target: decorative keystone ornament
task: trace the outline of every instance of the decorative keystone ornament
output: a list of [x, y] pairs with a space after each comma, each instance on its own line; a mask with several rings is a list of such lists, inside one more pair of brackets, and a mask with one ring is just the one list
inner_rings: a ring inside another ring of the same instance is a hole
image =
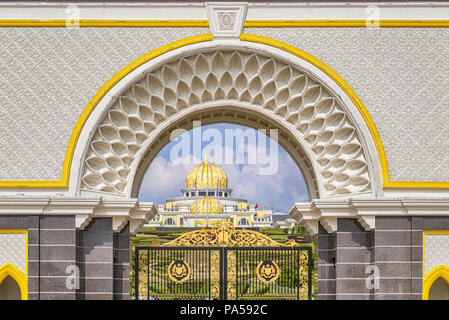
[[247, 3], [236, 2], [220, 3], [211, 2], [213, 3], [206, 3], [209, 21], [210, 28], [214, 38], [239, 38], [241, 33], [242, 32], [247, 10]]

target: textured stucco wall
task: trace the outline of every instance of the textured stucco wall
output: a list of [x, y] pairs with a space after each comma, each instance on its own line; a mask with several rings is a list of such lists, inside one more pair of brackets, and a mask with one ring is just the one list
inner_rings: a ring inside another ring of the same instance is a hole
[[278, 39], [301, 49], [318, 58], [338, 73], [352, 88], [362, 101], [371, 115], [380, 134], [385, 150], [392, 181], [449, 181], [449, 138], [449, 93], [447, 89], [449, 84], [449, 29], [443, 28], [262, 28], [246, 28], [245, 32]]
[[[77, 29], [55, 28], [0, 28], [0, 161], [0, 180], [59, 180], [69, 138], [78, 117], [98, 89], [119, 70], [137, 58], [154, 49], [178, 39], [209, 32], [208, 28], [83, 28]], [[448, 124], [449, 112], [449, 93], [447, 89], [449, 80], [449, 28], [382, 28], [376, 29], [356, 28], [248, 28], [244, 32], [267, 36], [289, 43], [317, 57], [336, 71], [354, 90], [368, 109], [378, 129], [384, 145], [390, 170], [391, 181], [449, 181], [449, 136]]]
[[210, 32], [208, 28], [82, 28], [78, 29], [56, 28], [0, 28], [0, 164], [0, 180], [60, 180], [64, 158], [71, 133], [82, 111], [98, 90], [115, 74], [131, 62], [150, 51], [177, 40], [191, 36]]

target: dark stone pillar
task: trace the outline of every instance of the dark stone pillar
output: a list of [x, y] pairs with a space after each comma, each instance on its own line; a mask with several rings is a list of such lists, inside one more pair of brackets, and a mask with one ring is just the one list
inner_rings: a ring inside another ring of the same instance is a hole
[[39, 223], [39, 215], [28, 216], [28, 222], [26, 227], [28, 230], [28, 300], [38, 300], [39, 298], [39, 233], [38, 229]]
[[86, 228], [82, 231], [77, 231], [77, 260], [80, 271], [80, 287], [76, 295], [76, 299], [113, 299], [113, 241], [112, 218], [94, 218]]
[[319, 223], [318, 242], [318, 250], [317, 248], [318, 256], [318, 300], [336, 300], [336, 282], [335, 259], [335, 234], [329, 234]]
[[395, 217], [387, 217], [377, 216], [376, 221], [376, 264], [379, 268], [380, 272], [380, 288], [376, 292], [375, 299], [405, 299], [409, 300], [413, 299], [417, 300], [422, 299], [423, 245], [423, 231], [432, 230], [449, 230], [449, 217], [427, 216]]
[[420, 296], [414, 294], [412, 287], [414, 280], [413, 280], [416, 269], [422, 270], [422, 261], [413, 261], [412, 257], [417, 257], [422, 250], [422, 242], [418, 240], [422, 235], [422, 230], [414, 230], [412, 226], [412, 217], [384, 217], [378, 216], [376, 219], [376, 235], [375, 248], [376, 246], [375, 261], [376, 265], [379, 269], [380, 275], [380, 287], [375, 293], [375, 299], [409, 299], [420, 298]]
[[113, 298], [116, 300], [129, 300], [129, 288], [130, 266], [129, 260], [130, 254], [130, 243], [129, 222], [126, 227], [124, 227], [120, 233], [115, 233], [113, 241], [114, 259]]
[[357, 219], [339, 218], [337, 221], [336, 244], [336, 298], [339, 300], [345, 300], [360, 299], [367, 300], [372, 299], [374, 291], [367, 288], [366, 281], [368, 274], [366, 273], [367, 267], [373, 264], [373, 241], [374, 236], [373, 232], [366, 232]]
[[75, 216], [40, 216], [40, 234], [38, 235], [40, 244], [38, 256], [34, 256], [32, 261], [39, 263], [39, 298], [42, 300], [54, 300], [56, 299], [71, 300], [75, 299], [75, 289], [67, 287], [66, 280], [69, 275], [66, 271], [68, 266], [76, 266], [76, 241]]

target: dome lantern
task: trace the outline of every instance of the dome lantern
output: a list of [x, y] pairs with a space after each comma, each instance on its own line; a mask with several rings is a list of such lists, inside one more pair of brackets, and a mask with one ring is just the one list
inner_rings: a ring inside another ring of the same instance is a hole
[[204, 162], [190, 170], [186, 177], [185, 186], [187, 188], [195, 188], [195, 181], [198, 188], [213, 187], [217, 187], [217, 180], [218, 182], [218, 188], [227, 188], [228, 184], [227, 174], [219, 167], [207, 161], [207, 155]]

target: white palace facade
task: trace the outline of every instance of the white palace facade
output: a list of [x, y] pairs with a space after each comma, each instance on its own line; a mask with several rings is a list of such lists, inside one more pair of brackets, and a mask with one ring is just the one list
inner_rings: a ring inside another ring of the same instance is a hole
[[201, 164], [193, 168], [187, 175], [185, 181], [185, 186], [181, 191], [181, 197], [167, 199], [166, 203], [158, 206], [158, 211], [155, 217], [151, 219], [146, 226], [168, 228], [193, 228], [212, 227], [215, 223], [224, 219], [230, 221], [236, 227], [246, 227], [262, 229], [272, 227], [273, 222], [272, 218], [273, 210], [260, 209], [257, 204], [250, 204], [244, 199], [233, 197], [232, 192], [233, 190], [228, 187], [228, 179], [226, 174], [220, 167], [208, 162], [206, 155], [206, 160]]

